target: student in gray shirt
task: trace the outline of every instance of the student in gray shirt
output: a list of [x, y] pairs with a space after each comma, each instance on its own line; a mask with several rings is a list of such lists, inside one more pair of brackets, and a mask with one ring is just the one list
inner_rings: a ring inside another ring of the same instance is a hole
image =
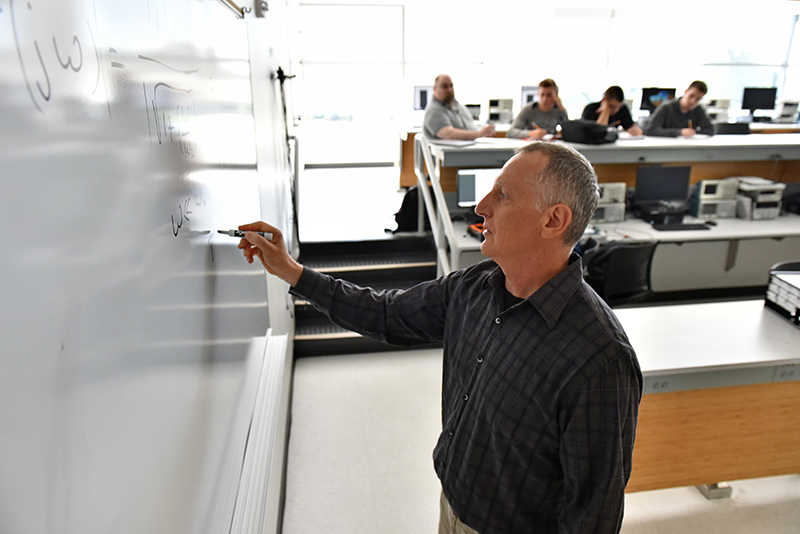
[[514, 138], [522, 138], [541, 139], [547, 134], [555, 134], [557, 126], [568, 121], [567, 113], [558, 94], [558, 87], [552, 79], [548, 78], [540, 82], [538, 95], [539, 101], [528, 105], [523, 108], [507, 133], [507, 137]]
[[470, 112], [461, 104], [455, 100], [453, 82], [449, 75], [443, 74], [436, 77], [433, 88], [433, 97], [426, 107], [423, 124], [423, 131], [426, 137], [433, 139], [473, 140], [479, 137], [492, 137], [496, 131], [493, 125], [487, 125], [480, 129], [475, 126]]
[[714, 135], [716, 131], [713, 124], [699, 103], [708, 90], [707, 85], [701, 81], [694, 81], [686, 90], [682, 97], [659, 105], [648, 122], [644, 133], [649, 136], [674, 137], [691, 137], [697, 134]]

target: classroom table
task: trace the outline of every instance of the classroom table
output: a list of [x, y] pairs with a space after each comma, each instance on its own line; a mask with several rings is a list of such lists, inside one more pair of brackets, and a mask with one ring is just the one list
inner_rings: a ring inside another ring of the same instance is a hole
[[626, 491], [631, 492], [672, 487], [709, 484], [740, 479], [800, 473], [800, 416], [797, 411], [800, 401], [800, 329], [763, 306], [763, 300], [627, 308], [614, 310], [638, 356], [644, 379], [644, 394], [640, 407], [631, 478]]
[[[708, 230], [678, 231], [657, 231], [643, 221], [627, 217], [624, 222], [597, 224], [597, 240], [659, 241], [653, 260], [651, 283], [654, 292], [670, 292], [725, 288], [742, 288], [766, 285], [769, 267], [778, 261], [800, 258], [800, 216], [789, 214], [770, 220], [718, 219]], [[444, 188], [437, 172], [429, 172], [431, 188], [421, 188], [420, 206], [427, 209], [437, 250], [440, 274], [483, 260], [479, 239], [468, 234], [466, 223], [451, 219]], [[432, 144], [421, 136], [417, 138], [415, 162], [419, 181], [424, 182], [424, 169], [436, 166], [435, 159], [437, 155], [440, 163], [470, 167], [475, 163], [476, 153], [486, 163], [491, 156], [502, 159], [513, 153], [512, 147], [522, 146], [524, 141], [506, 139], [457, 147], [452, 144]], [[777, 135], [756, 137], [760, 139], [778, 138], [778, 144], [760, 143], [761, 150], [779, 150], [788, 157], [800, 157], [800, 145], [786, 144], [786, 139]], [[676, 149], [664, 139], [648, 143], [665, 159]], [[737, 143], [722, 143], [726, 151]], [[691, 217], [686, 217], [686, 222], [701, 222]]]
[[[600, 182], [624, 182], [631, 187], [635, 185], [636, 169], [641, 165], [663, 164], [667, 165], [686, 164], [692, 166], [691, 183], [706, 179], [718, 179], [733, 176], [758, 176], [779, 181], [800, 181], [800, 143], [794, 134], [780, 133], [768, 135], [719, 135], [711, 137], [698, 135], [694, 138], [634, 137], [623, 134], [617, 142], [601, 145], [568, 143], [587, 157], [594, 167]], [[426, 140], [436, 165], [427, 171], [431, 175], [436, 174], [444, 191], [456, 191], [456, 171], [467, 168], [499, 168], [514, 154], [514, 150], [531, 141], [505, 138], [482, 138], [472, 142], [447, 142]]]

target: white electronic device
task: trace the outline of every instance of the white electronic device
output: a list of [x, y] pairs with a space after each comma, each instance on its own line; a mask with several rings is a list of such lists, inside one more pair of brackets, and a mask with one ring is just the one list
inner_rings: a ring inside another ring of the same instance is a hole
[[602, 183], [598, 184], [600, 192], [599, 204], [624, 203], [626, 198], [627, 185], [623, 182], [616, 182], [614, 183]]
[[735, 218], [737, 215], [737, 199], [710, 199], [706, 200], [698, 197], [693, 197], [690, 203], [689, 212], [692, 215], [699, 218]]
[[598, 205], [591, 218], [591, 222], [596, 223], [607, 223], [622, 222], [625, 217], [625, 202], [616, 202], [614, 203], [602, 203]]
[[756, 201], [761, 202], [780, 201], [785, 188], [785, 184], [758, 177], [734, 177], [728, 179], [737, 181], [739, 185], [739, 193], [750, 197]]
[[727, 122], [729, 117], [730, 99], [707, 99], [706, 112], [711, 119], [716, 122]]
[[738, 183], [739, 194], [737, 198], [737, 217], [754, 220], [773, 219], [779, 216], [781, 203], [781, 199], [785, 184], [758, 177], [733, 177], [726, 179]]
[[780, 212], [780, 201], [758, 201], [746, 195], [740, 194], [737, 199], [737, 217], [742, 219], [757, 220], [774, 219], [778, 217]]
[[796, 119], [798, 110], [798, 102], [794, 102], [784, 101], [781, 107], [781, 111], [779, 116], [776, 120], [776, 122], [783, 123], [794, 123]]
[[491, 123], [499, 123], [504, 124], [512, 122], [513, 118], [512, 109], [513, 111], [513, 99], [489, 99], [489, 110], [488, 121]]
[[694, 195], [702, 201], [711, 200], [735, 200], [739, 190], [739, 183], [734, 180], [702, 180], [697, 184], [697, 188]]
[[800, 272], [794, 271], [771, 271], [765, 299], [765, 306], [773, 310], [796, 326], [800, 327]]
[[724, 110], [728, 110], [730, 107], [730, 99], [708, 99], [707, 104], [707, 108], [716, 108]]

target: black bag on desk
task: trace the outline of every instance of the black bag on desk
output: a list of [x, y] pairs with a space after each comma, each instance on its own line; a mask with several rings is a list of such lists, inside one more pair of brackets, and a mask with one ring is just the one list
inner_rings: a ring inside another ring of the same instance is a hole
[[616, 141], [618, 137], [618, 132], [615, 128], [600, 124], [593, 121], [580, 119], [568, 121], [562, 125], [562, 139], [567, 142], [587, 144], [601, 144], [612, 143]]

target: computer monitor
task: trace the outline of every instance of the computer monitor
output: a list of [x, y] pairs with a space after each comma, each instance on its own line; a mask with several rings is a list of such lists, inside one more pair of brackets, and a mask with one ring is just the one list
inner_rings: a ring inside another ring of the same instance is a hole
[[522, 86], [521, 99], [521, 108], [534, 102], [537, 98], [539, 89], [538, 86]]
[[474, 208], [492, 189], [496, 178], [500, 171], [499, 169], [462, 169], [457, 172], [457, 203], [460, 208]]
[[475, 120], [479, 120], [481, 107], [480, 104], [466, 104], [465, 106], [470, 113], [474, 121]]
[[428, 102], [433, 95], [433, 86], [414, 86], [414, 110], [424, 110], [426, 107]]
[[662, 103], [675, 98], [676, 88], [652, 88], [643, 88], [641, 104], [640, 105], [640, 109], [652, 112]]
[[687, 201], [689, 197], [691, 166], [654, 166], [638, 168], [634, 196], [634, 205], [645, 205], [665, 201]]
[[746, 87], [743, 92], [742, 105], [743, 110], [749, 110], [753, 112], [757, 110], [771, 110], [775, 108], [775, 104], [777, 91], [777, 87], [764, 88]]

